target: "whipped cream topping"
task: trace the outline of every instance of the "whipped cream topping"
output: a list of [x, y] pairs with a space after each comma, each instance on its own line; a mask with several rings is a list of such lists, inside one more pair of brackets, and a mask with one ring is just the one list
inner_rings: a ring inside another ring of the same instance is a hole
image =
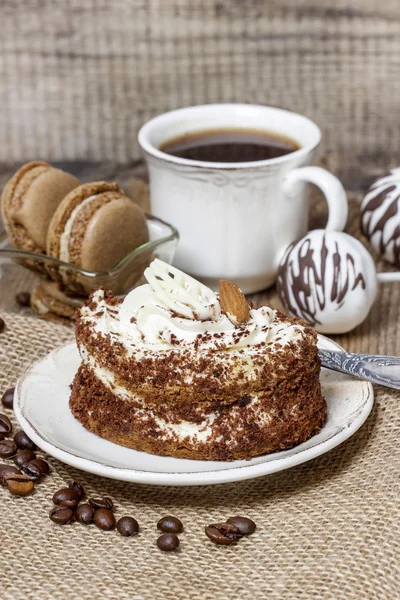
[[250, 319], [245, 323], [235, 326], [222, 311], [218, 297], [213, 291], [180, 271], [156, 259], [145, 272], [145, 277], [149, 283], [132, 290], [120, 305], [108, 306], [102, 290], [95, 291], [93, 298], [97, 308], [91, 310], [88, 306], [82, 309], [82, 318], [92, 320], [95, 332], [109, 334], [130, 349], [135, 348], [151, 347], [152, 351], [161, 351], [171, 348], [188, 347], [192, 346], [196, 349], [230, 350], [243, 348], [269, 342], [284, 345], [301, 337], [304, 329], [300, 326], [284, 323], [276, 318], [276, 311], [267, 306], [250, 310]]

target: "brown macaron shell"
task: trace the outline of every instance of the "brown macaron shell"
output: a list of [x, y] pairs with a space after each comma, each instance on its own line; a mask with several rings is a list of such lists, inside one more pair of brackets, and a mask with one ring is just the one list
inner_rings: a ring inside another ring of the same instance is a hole
[[67, 197], [57, 211], [50, 226], [48, 241], [48, 253], [60, 259], [60, 241], [66, 225], [74, 209], [88, 198], [93, 198], [76, 213], [70, 232], [68, 250], [68, 262], [89, 271], [101, 271], [108, 270], [131, 251], [147, 242], [149, 238], [146, 219], [142, 209], [126, 196], [115, 183], [99, 182], [81, 186]]
[[98, 208], [89, 222], [82, 242], [80, 259], [82, 268], [91, 271], [99, 271], [112, 268], [123, 258], [149, 240], [146, 218], [142, 209], [129, 198], [123, 195]]
[[57, 207], [65, 196], [72, 190], [80, 185], [80, 181], [75, 177], [42, 161], [35, 161], [24, 165], [18, 170], [5, 186], [2, 196], [1, 203], [2, 215], [10, 241], [15, 247], [24, 250], [43, 254], [46, 250], [46, 241], [49, 224]]
[[[52, 310], [55, 306], [53, 299], [48, 294], [47, 290], [43, 286], [47, 284], [39, 284], [33, 288], [31, 295], [31, 307], [37, 316], [49, 321], [69, 326], [73, 326], [74, 320], [72, 317], [65, 316], [58, 314]], [[66, 312], [62, 310], [61, 312]], [[57, 308], [59, 308], [58, 304]]]
[[[82, 259], [82, 253], [85, 239], [89, 228], [93, 228], [98, 220], [98, 215], [103, 209], [106, 206], [115, 204], [121, 196], [122, 192], [104, 192], [93, 197], [91, 201], [81, 208], [75, 218], [73, 224], [70, 235], [70, 240], [68, 248], [69, 256], [69, 263], [77, 265], [86, 270], [92, 270], [86, 265]], [[100, 252], [104, 257], [103, 246], [107, 246], [109, 240], [103, 240], [98, 237], [98, 242], [93, 252]], [[105, 270], [109, 268], [108, 261], [98, 270]], [[111, 239], [112, 244], [119, 243], [118, 239]], [[113, 229], [113, 238], [115, 238], [116, 234], [115, 229]], [[113, 226], [111, 222], [108, 229]], [[96, 262], [102, 264], [100, 260]], [[113, 251], [113, 245], [110, 250]], [[118, 232], [117, 237], [120, 237]]]
[[86, 299], [75, 295], [69, 295], [65, 293], [58, 282], [51, 281], [47, 281], [36, 285], [33, 291], [37, 303], [38, 301], [47, 307], [51, 312], [56, 314], [56, 315], [70, 319], [75, 319], [75, 315], [76, 309], [81, 307]]
[[94, 182], [81, 185], [65, 197], [58, 207], [54, 214], [49, 226], [47, 238], [47, 254], [59, 260], [60, 260], [60, 251], [61, 237], [64, 231], [68, 221], [73, 211], [88, 198], [109, 192], [122, 193], [118, 185], [113, 182]]

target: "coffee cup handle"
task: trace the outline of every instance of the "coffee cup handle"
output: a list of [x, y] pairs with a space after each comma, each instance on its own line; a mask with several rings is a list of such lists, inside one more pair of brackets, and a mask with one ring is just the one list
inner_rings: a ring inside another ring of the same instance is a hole
[[342, 231], [346, 224], [348, 213], [348, 202], [345, 190], [339, 179], [329, 172], [322, 168], [314, 166], [308, 166], [295, 169], [289, 172], [284, 181], [283, 186], [284, 193], [289, 197], [298, 195], [298, 186], [302, 183], [311, 183], [319, 187], [326, 199], [329, 211], [328, 220], [325, 229], [332, 230]]

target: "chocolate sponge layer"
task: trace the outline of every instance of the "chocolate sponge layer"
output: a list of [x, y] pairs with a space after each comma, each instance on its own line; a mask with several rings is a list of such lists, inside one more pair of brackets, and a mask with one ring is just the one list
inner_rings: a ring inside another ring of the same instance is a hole
[[201, 442], [192, 437], [182, 438], [171, 432], [167, 434], [159, 420], [176, 423], [176, 410], [181, 411], [181, 405], [175, 407], [173, 402], [146, 410], [112, 393], [82, 364], [73, 382], [70, 405], [73, 415], [89, 430], [104, 438], [121, 445], [153, 454], [194, 459], [228, 461], [244, 459], [289, 448], [308, 439], [323, 427], [327, 418], [326, 404], [321, 394], [319, 378], [319, 373], [307, 373], [297, 382], [296, 387], [280, 386], [259, 398], [266, 415], [272, 415], [261, 426], [255, 417], [251, 403], [245, 397], [229, 405], [213, 406], [215, 417], [212, 423], [210, 437]]

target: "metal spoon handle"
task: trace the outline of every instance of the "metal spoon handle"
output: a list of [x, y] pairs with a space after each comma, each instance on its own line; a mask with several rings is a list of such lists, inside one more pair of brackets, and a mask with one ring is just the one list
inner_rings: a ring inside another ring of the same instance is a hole
[[323, 366], [329, 369], [342, 372], [371, 382], [380, 385], [395, 389], [400, 391], [400, 357], [351, 353], [345, 352], [326, 350], [319, 350], [319, 355]]

